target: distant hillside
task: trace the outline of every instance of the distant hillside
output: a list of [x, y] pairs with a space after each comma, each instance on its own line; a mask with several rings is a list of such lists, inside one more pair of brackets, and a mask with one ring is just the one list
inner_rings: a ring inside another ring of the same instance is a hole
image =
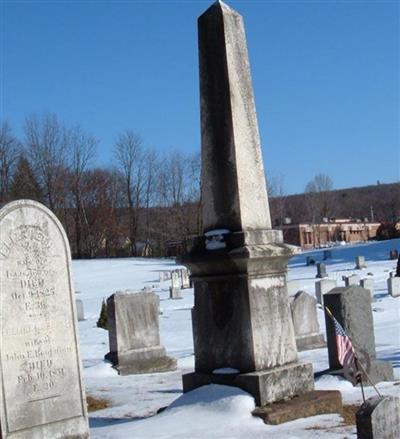
[[293, 223], [305, 222], [320, 221], [322, 216], [326, 216], [338, 218], [347, 218], [362, 219], [366, 218], [381, 222], [385, 221], [394, 222], [400, 218], [400, 183], [394, 183], [390, 184], [383, 184], [335, 190], [323, 193], [299, 194], [280, 197], [274, 197], [270, 199], [271, 212], [273, 224], [276, 225], [283, 223], [285, 218], [290, 218]]

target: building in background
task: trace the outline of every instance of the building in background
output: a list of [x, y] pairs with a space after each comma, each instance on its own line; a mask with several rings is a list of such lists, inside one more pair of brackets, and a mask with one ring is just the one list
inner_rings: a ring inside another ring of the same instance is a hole
[[359, 242], [364, 242], [376, 238], [377, 231], [381, 223], [348, 219], [333, 219], [317, 224], [309, 224], [305, 223], [295, 224], [290, 224], [290, 220], [286, 220], [284, 225], [278, 227], [283, 231], [284, 242], [299, 246], [304, 249], [326, 247], [338, 242], [354, 243]]

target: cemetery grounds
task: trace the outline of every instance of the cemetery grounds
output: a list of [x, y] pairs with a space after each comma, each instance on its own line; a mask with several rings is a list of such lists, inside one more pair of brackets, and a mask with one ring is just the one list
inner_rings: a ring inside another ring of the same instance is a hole
[[[183, 300], [169, 300], [170, 281], [159, 282], [159, 271], [179, 268], [172, 259], [122, 259], [85, 260], [73, 261], [73, 274], [77, 299], [83, 300], [86, 321], [79, 322], [80, 349], [84, 368], [84, 379], [87, 395], [107, 401], [108, 407], [90, 413], [90, 429], [92, 439], [142, 439], [151, 438], [164, 439], [224, 438], [281, 439], [312, 438], [341, 439], [355, 437], [355, 425], [346, 425], [339, 414], [322, 415], [274, 426], [265, 425], [262, 420], [251, 416], [254, 405], [254, 398], [239, 389], [215, 385], [205, 386], [182, 396], [182, 374], [193, 371], [194, 363], [190, 309], [193, 305], [193, 289], [182, 290]], [[165, 346], [168, 354], [178, 360], [178, 370], [167, 373], [121, 376], [103, 359], [108, 350], [108, 332], [96, 327], [102, 300], [118, 290], [141, 290], [150, 285], [160, 298], [160, 320], [161, 344]], [[378, 384], [378, 388], [382, 394], [400, 396], [400, 298], [395, 299], [388, 295], [386, 282], [390, 271], [395, 271], [396, 261], [389, 260], [389, 251], [394, 248], [400, 249], [400, 239], [375, 243], [336, 247], [332, 248], [332, 258], [326, 261], [328, 276], [337, 280], [339, 286], [343, 286], [342, 277], [355, 273], [363, 277], [373, 272], [375, 287], [373, 310], [377, 359], [392, 361], [396, 381]], [[323, 250], [301, 253], [290, 260], [288, 277], [291, 284], [291, 296], [299, 289], [315, 295], [316, 267], [305, 265], [306, 256], [311, 256], [318, 262], [322, 261]], [[341, 378], [325, 375], [316, 380], [316, 390], [340, 390], [345, 405], [361, 404], [361, 391]], [[328, 354], [325, 348], [298, 353], [300, 359], [312, 363], [315, 373], [328, 368]], [[367, 267], [362, 270], [354, 270], [357, 255], [364, 255]], [[325, 322], [322, 309], [317, 309], [321, 333], [325, 334]], [[373, 389], [369, 386], [366, 390], [366, 397], [374, 395]], [[170, 406], [155, 417], [157, 410]]]

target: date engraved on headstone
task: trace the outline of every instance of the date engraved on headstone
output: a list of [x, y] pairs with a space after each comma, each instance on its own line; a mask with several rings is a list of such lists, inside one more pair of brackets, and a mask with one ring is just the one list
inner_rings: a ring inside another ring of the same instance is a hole
[[23, 201], [8, 204], [0, 212], [0, 308], [1, 338], [0, 363], [1, 369], [1, 437], [7, 437], [11, 433], [77, 417], [86, 417], [77, 342], [73, 290], [71, 283], [69, 246], [61, 226], [53, 214], [38, 203]]

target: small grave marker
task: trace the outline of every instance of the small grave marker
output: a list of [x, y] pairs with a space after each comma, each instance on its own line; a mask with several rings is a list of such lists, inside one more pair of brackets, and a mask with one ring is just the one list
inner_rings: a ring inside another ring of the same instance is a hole
[[387, 279], [388, 293], [393, 297], [400, 297], [400, 277], [391, 277]]
[[374, 297], [374, 280], [371, 278], [360, 279], [360, 286], [370, 291], [371, 295], [371, 299], [375, 298]]
[[400, 438], [400, 398], [387, 396], [382, 398], [378, 397], [369, 398], [360, 408], [356, 414], [357, 434], [357, 439], [396, 439]]
[[356, 261], [356, 267], [354, 267], [358, 270], [362, 270], [360, 269], [366, 268], [365, 257], [363, 256], [356, 256], [355, 263]]
[[176, 360], [167, 356], [164, 347], [160, 345], [159, 324], [159, 297], [154, 293], [135, 293], [131, 291], [113, 293], [107, 300], [107, 308], [110, 352], [104, 357], [111, 362], [121, 375], [162, 372], [176, 369]]
[[77, 316], [78, 322], [80, 321], [84, 321], [85, 319], [84, 314], [84, 310], [83, 301], [80, 299], [76, 299], [76, 304]]
[[358, 275], [354, 274], [352, 274], [352, 275], [344, 277], [345, 285], [347, 287], [353, 285], [359, 285], [360, 281], [360, 277]]
[[316, 296], [317, 302], [323, 305], [323, 297], [325, 293], [326, 293], [337, 286], [336, 280], [328, 278], [325, 278], [320, 280], [315, 283]]
[[316, 277], [319, 278], [323, 278], [328, 277], [328, 275], [326, 271], [326, 266], [325, 264], [321, 262], [322, 263], [317, 263], [317, 273]]
[[296, 340], [297, 348], [300, 351], [320, 348], [325, 346], [324, 337], [320, 332], [317, 314], [317, 302], [315, 298], [303, 291], [299, 291], [294, 297], [290, 304]]

